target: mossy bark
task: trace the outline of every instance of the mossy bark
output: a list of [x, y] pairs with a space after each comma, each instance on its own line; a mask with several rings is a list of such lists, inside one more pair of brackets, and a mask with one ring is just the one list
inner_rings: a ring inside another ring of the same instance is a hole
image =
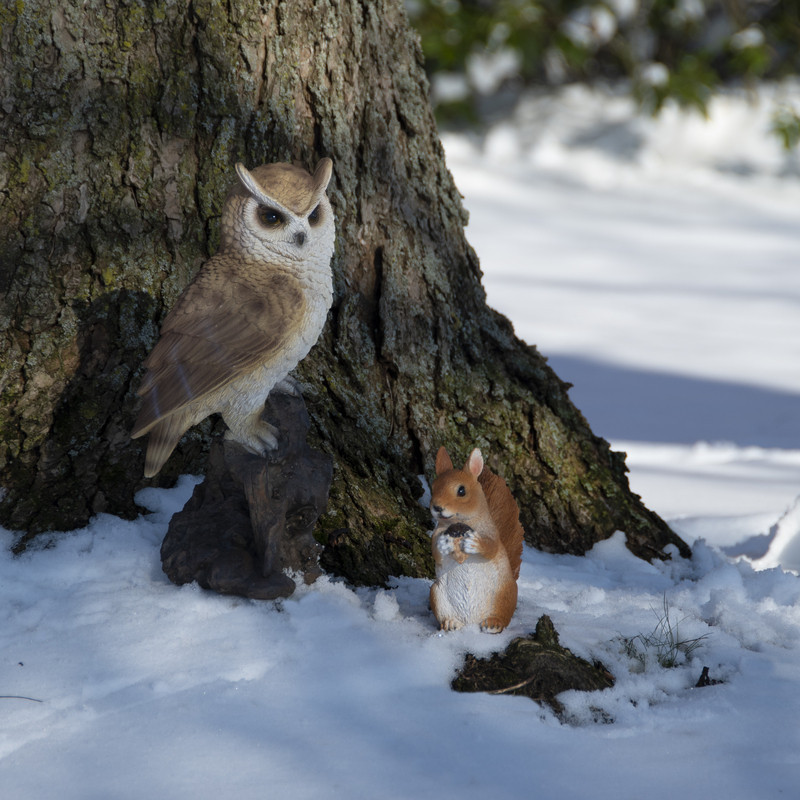
[[[0, 503], [0, 522], [29, 534], [83, 525], [97, 511], [135, 515], [134, 492], [142, 484], [143, 442], [128, 440], [142, 360], [155, 340], [161, 319], [190, 277], [216, 246], [218, 213], [238, 159], [248, 165], [292, 159], [312, 167], [323, 154], [334, 159], [334, 177], [329, 192], [337, 217], [334, 306], [321, 340], [298, 370], [312, 419], [311, 442], [336, 460], [329, 509], [319, 526], [327, 567], [357, 582], [380, 583], [390, 574], [431, 574], [426, 512], [418, 505], [420, 473], [430, 474], [437, 446], [445, 444], [457, 459], [477, 444], [516, 494], [529, 542], [549, 551], [580, 553], [621, 528], [638, 556], [660, 556], [668, 543], [689, 550], [628, 488], [623, 457], [594, 435], [539, 352], [516, 339], [508, 322], [486, 306], [478, 260], [465, 239], [466, 214], [445, 163], [431, 110], [418, 40], [409, 28], [401, 0], [271, 0], [130, 0], [117, 3], [21, 0], [0, 10], [0, 292], [0, 466], [5, 495]], [[180, 471], [201, 471], [211, 422], [186, 436], [157, 481], [168, 484]]]

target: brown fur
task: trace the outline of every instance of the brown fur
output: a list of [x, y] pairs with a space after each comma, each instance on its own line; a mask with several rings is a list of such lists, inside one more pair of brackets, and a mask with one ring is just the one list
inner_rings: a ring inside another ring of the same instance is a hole
[[[444, 447], [437, 452], [436, 465], [437, 476], [432, 487], [431, 509], [439, 517], [432, 541], [437, 578], [431, 589], [431, 607], [442, 629], [451, 630], [476, 621], [485, 631], [498, 632], [507, 626], [515, 610], [517, 601], [517, 581], [521, 561], [523, 534], [518, 507], [504, 480], [484, 467], [479, 449], [473, 450], [463, 469], [455, 469]], [[472, 529], [466, 535], [452, 536], [446, 531], [455, 522]]]
[[485, 466], [478, 479], [486, 497], [487, 503], [501, 538], [502, 543], [506, 550], [515, 580], [519, 577], [523, 545], [524, 531], [519, 520], [519, 508], [505, 481], [499, 476], [492, 472]]

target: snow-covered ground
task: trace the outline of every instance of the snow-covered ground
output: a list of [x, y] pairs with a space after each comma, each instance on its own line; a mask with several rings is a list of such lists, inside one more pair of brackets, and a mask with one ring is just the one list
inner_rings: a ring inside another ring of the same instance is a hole
[[[766, 134], [769, 94], [721, 99], [707, 120], [670, 112], [655, 121], [637, 118], [625, 100], [576, 90], [528, 101], [516, 118], [496, 128], [480, 149], [463, 138], [446, 138], [448, 160], [472, 214], [468, 234], [482, 261], [489, 302], [512, 318], [519, 335], [548, 355], [597, 433], [628, 453], [632, 486], [694, 546], [693, 560], [651, 565], [630, 556], [619, 533], [582, 558], [525, 551], [519, 609], [509, 630], [495, 637], [471, 630], [440, 635], [427, 608], [427, 582], [403, 578], [387, 589], [353, 590], [326, 577], [282, 603], [249, 602], [169, 584], [161, 572], [158, 551], [170, 516], [192, 492], [189, 477], [172, 491], [147, 490], [138, 499], [153, 512], [132, 523], [108, 516], [19, 559], [0, 553], [0, 695], [0, 752], [0, 795], [4, 800], [160, 798], [514, 798], [622, 800], [705, 797], [732, 800], [797, 797], [800, 790], [800, 579], [790, 571], [800, 569], [800, 425], [795, 408], [800, 395], [800, 170]], [[550, 614], [566, 646], [609, 667], [617, 685], [602, 693], [564, 695], [568, 725], [524, 697], [454, 694], [448, 684], [465, 651], [487, 654], [533, 628], [540, 614]], [[648, 650], [638, 659], [625, 654], [622, 641], [653, 632], [666, 606], [681, 639], [703, 639], [684, 664], [665, 670]], [[704, 665], [718, 685], [693, 689]]]
[[773, 110], [785, 103], [800, 105], [800, 83], [791, 87], [763, 89], [759, 95], [719, 97], [712, 103], [710, 120], [669, 109], [658, 120], [634, 115], [629, 99], [575, 87], [560, 94], [529, 98], [509, 121], [491, 131], [479, 151], [463, 137], [449, 140], [448, 159], [471, 214], [467, 234], [481, 259], [489, 303], [513, 320], [518, 336], [539, 347], [559, 375], [574, 384], [570, 395], [597, 433], [628, 454], [632, 487], [689, 541], [699, 535], [730, 553], [764, 558], [763, 565], [800, 568], [800, 548], [777, 555], [786, 542], [772, 529], [800, 492], [800, 153], [786, 153], [769, 130]]

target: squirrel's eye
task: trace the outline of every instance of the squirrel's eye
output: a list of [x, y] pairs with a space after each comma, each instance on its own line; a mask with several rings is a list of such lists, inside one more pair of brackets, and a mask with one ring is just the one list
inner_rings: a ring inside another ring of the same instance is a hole
[[308, 220], [311, 225], [316, 225], [319, 223], [321, 214], [319, 205], [318, 204], [308, 216]]
[[462, 497], [466, 495], [466, 491], [464, 486], [462, 485], [458, 487], [457, 492], [458, 497]]
[[259, 222], [266, 227], [274, 228], [284, 224], [285, 221], [283, 215], [275, 209], [264, 205], [258, 207], [257, 215]]

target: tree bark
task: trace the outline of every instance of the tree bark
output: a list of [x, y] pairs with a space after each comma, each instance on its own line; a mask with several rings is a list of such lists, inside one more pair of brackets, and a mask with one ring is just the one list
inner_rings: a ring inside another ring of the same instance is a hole
[[[620, 528], [634, 553], [646, 558], [662, 556], [668, 543], [688, 554], [688, 547], [628, 489], [624, 457], [594, 435], [539, 351], [517, 340], [508, 321], [486, 306], [477, 257], [465, 239], [466, 212], [446, 166], [429, 102], [418, 39], [409, 27], [401, 0], [236, 0], [123, 0], [119, 2], [30, 0], [0, 10], [0, 292], [0, 392], [0, 465], [3, 488], [0, 522], [26, 534], [80, 526], [100, 510], [133, 517], [143, 464], [142, 441], [129, 441], [142, 360], [155, 342], [161, 319], [200, 264], [216, 248], [218, 215], [238, 159], [250, 167], [278, 159], [313, 166], [322, 155], [333, 158], [334, 176], [329, 192], [337, 218], [333, 308], [325, 332], [297, 372], [312, 419], [311, 444], [335, 458], [330, 504], [318, 527], [326, 567], [360, 583], [381, 583], [391, 574], [431, 574], [427, 513], [418, 503], [421, 473], [430, 476], [436, 449], [444, 443], [457, 460], [477, 445], [516, 495], [529, 543], [548, 551], [581, 553]], [[181, 472], [202, 470], [211, 421], [188, 434], [157, 480], [163, 486]]]

